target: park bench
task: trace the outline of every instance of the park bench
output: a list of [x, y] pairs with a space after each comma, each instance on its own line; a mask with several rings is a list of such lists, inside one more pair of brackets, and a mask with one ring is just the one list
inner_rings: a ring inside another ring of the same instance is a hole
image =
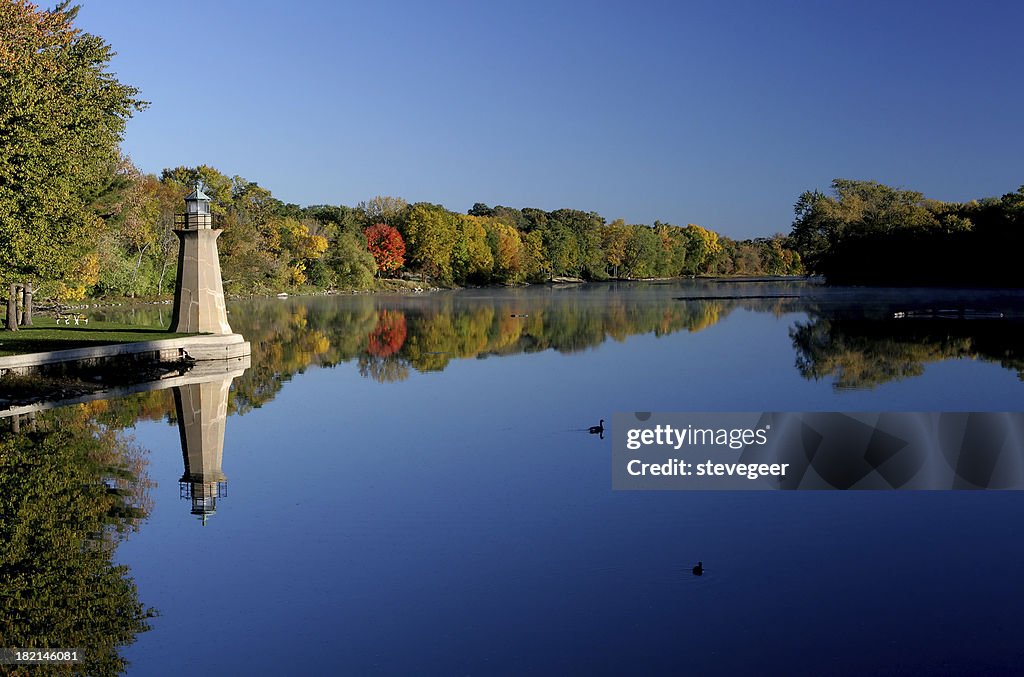
[[88, 317], [83, 314], [65, 309], [58, 309], [54, 311], [57, 326], [63, 321], [65, 325], [70, 325], [73, 320], [75, 326], [77, 326], [81, 324], [88, 325]]

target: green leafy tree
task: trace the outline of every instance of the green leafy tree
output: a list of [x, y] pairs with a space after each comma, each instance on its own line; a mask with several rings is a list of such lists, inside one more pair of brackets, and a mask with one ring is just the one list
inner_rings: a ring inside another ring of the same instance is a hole
[[661, 245], [661, 241], [654, 229], [644, 225], [630, 226], [630, 236], [626, 244], [625, 255], [623, 262], [623, 270], [628, 277], [637, 278], [651, 277], [656, 274], [656, 263]]
[[160, 181], [154, 176], [146, 176], [145, 180], [147, 193], [157, 202], [158, 210], [153, 228], [155, 238], [154, 267], [157, 272], [157, 294], [162, 296], [166, 283], [173, 283], [176, 275], [176, 263], [179, 246], [179, 240], [175, 232], [175, 216], [183, 202], [184, 194], [173, 186]]
[[519, 231], [513, 227], [499, 220], [489, 220], [486, 226], [488, 233], [488, 240], [492, 250], [494, 265], [494, 276], [497, 281], [509, 284], [517, 284], [523, 282], [526, 276], [525, 255], [522, 239]]
[[688, 224], [683, 230], [687, 238], [686, 271], [690, 274], [698, 274], [707, 271], [717, 255], [723, 250], [717, 233], [713, 231], [694, 224]]
[[494, 215], [495, 210], [489, 207], [484, 203], [476, 202], [467, 213], [470, 216], [485, 217]]
[[[845, 179], [835, 179], [832, 183], [833, 197], [817, 191], [805, 191], [799, 198], [795, 206], [795, 217], [790, 237], [805, 263], [815, 272], [826, 272], [833, 264], [835, 255], [854, 240], [893, 235], [908, 229], [928, 230], [937, 228], [941, 223], [927, 207], [922, 193], [894, 188], [876, 182]], [[964, 223], [958, 222], [953, 226], [961, 230]]]
[[338, 284], [350, 289], [366, 289], [373, 287], [376, 270], [376, 265], [373, 257], [367, 250], [362, 236], [344, 232], [339, 234], [329, 250], [327, 257], [328, 266], [336, 273]]
[[602, 232], [605, 261], [609, 268], [610, 277], [618, 277], [621, 267], [625, 260], [627, 244], [630, 238], [630, 230], [620, 218], [605, 227]]
[[357, 207], [364, 215], [366, 224], [381, 223], [395, 227], [400, 221], [402, 216], [408, 208], [408, 204], [404, 198], [378, 195], [370, 200], [358, 203]]
[[323, 257], [329, 246], [328, 240], [322, 235], [313, 233], [310, 228], [310, 224], [291, 217], [285, 217], [274, 222], [273, 226], [278, 228], [282, 257], [288, 261], [290, 282], [295, 285], [305, 285], [308, 281], [307, 270]]
[[332, 226], [336, 232], [360, 233], [368, 225], [363, 211], [357, 208], [340, 205], [336, 206], [326, 205], [314, 205], [303, 209], [303, 217], [311, 218], [322, 224]]
[[606, 278], [605, 265], [605, 257], [602, 246], [602, 232], [605, 225], [604, 219], [596, 212], [585, 212], [573, 209], [559, 209], [549, 214], [549, 223], [558, 223], [570, 231], [575, 245], [575, 267], [565, 272], [591, 279], [602, 279]]
[[277, 217], [291, 218], [298, 220], [296, 216], [286, 213], [289, 211], [281, 201], [273, 197], [271, 191], [245, 179], [239, 176], [235, 176], [231, 179], [230, 198], [230, 206], [244, 214], [246, 219], [257, 224], [267, 224]]
[[550, 278], [552, 274], [550, 262], [545, 258], [543, 236], [539, 230], [522, 234], [524, 262], [523, 260], [524, 272], [527, 280], [531, 282], [540, 282]]
[[494, 220], [487, 217], [469, 215], [459, 215], [457, 244], [455, 248], [453, 270], [456, 281], [461, 282], [472, 281], [481, 283], [489, 281], [493, 272], [494, 262], [493, 254], [488, 242], [485, 223]]
[[458, 233], [458, 217], [440, 206], [421, 202], [413, 205], [409, 208], [404, 220], [404, 234], [410, 262], [444, 283], [453, 282], [452, 257]]
[[655, 221], [655, 229], [661, 239], [663, 252], [661, 256], [662, 268], [658, 275], [669, 277], [674, 277], [684, 274], [688, 254], [687, 250], [688, 240], [683, 230], [676, 226]]
[[580, 274], [581, 265], [579, 244], [575, 233], [566, 225], [558, 221], [546, 220], [539, 230], [543, 237], [545, 252], [545, 257], [550, 264], [553, 275], [563, 275], [576, 276]]
[[66, 280], [79, 275], [91, 232], [99, 228], [99, 219], [92, 209], [93, 200], [106, 189], [119, 160], [118, 146], [128, 118], [146, 105], [136, 97], [137, 89], [123, 84], [106, 70], [113, 51], [102, 39], [72, 26], [78, 10], [65, 1], [49, 12], [22, 0], [0, 2], [0, 219], [0, 278], [7, 282], [15, 279]]

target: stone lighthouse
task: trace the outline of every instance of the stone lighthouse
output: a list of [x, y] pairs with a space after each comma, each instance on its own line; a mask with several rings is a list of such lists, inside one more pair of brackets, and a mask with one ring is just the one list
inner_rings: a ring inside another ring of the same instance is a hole
[[173, 318], [170, 331], [185, 333], [206, 333], [218, 335], [230, 335], [232, 331], [227, 320], [217, 245], [217, 239], [221, 231], [213, 229], [209, 197], [203, 193], [201, 183], [185, 199], [186, 211], [184, 215], [179, 215], [180, 228], [174, 229], [180, 240]]

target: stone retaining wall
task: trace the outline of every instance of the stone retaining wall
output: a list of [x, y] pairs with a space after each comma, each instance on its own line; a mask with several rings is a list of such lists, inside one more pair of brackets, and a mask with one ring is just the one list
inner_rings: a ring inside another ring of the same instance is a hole
[[166, 363], [190, 359], [199, 362], [215, 360], [229, 360], [250, 356], [251, 346], [240, 334], [224, 335], [196, 336], [130, 343], [106, 345], [46, 352], [0, 357], [0, 376], [7, 373], [24, 374], [62, 371], [69, 367], [93, 367], [107, 364], [114, 365], [128, 361], [137, 362]]

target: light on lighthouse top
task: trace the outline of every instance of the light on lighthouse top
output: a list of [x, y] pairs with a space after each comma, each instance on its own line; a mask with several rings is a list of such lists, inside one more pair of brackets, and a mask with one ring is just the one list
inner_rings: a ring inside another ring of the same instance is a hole
[[192, 193], [185, 197], [186, 211], [189, 214], [197, 214], [210, 215], [210, 202], [211, 198], [206, 195], [202, 190], [202, 183], [200, 182]]
[[211, 198], [203, 192], [203, 187], [200, 181], [191, 193], [184, 198], [186, 209], [185, 214], [176, 216], [176, 223], [182, 230], [207, 230], [212, 228], [212, 217], [210, 209]]

